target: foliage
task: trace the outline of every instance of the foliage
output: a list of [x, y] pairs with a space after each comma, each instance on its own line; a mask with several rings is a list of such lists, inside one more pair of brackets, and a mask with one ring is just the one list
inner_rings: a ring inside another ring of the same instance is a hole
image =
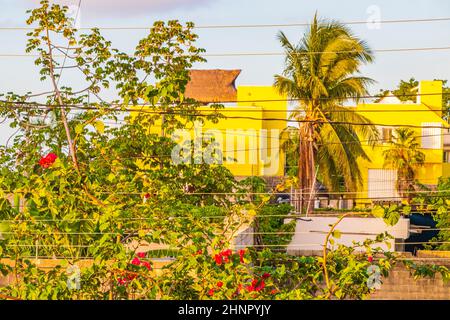
[[259, 223], [259, 230], [262, 234], [262, 242], [263, 244], [272, 246], [277, 245], [281, 246], [272, 248], [273, 251], [281, 250], [286, 251], [286, 245], [290, 243], [294, 234], [297, 221], [295, 219], [286, 224], [285, 221], [293, 208], [288, 204], [268, 204], [261, 208], [257, 215]]
[[[372, 263], [380, 268], [380, 275], [387, 277], [391, 268], [396, 264], [396, 258], [393, 254], [386, 252], [380, 247], [376, 246], [379, 243], [389, 243], [390, 236], [386, 234], [380, 234], [373, 240], [368, 239], [361, 243], [356, 243], [352, 246], [345, 246], [339, 245], [334, 250], [330, 250], [327, 254], [327, 266], [329, 281], [329, 290], [325, 291], [325, 295], [330, 295], [339, 299], [365, 299], [369, 294], [375, 291], [367, 286], [356, 285], [359, 283], [367, 283], [369, 277], [368, 268]], [[365, 248], [366, 254], [361, 254], [361, 248]], [[323, 264], [323, 258], [319, 257], [318, 262]], [[339, 237], [338, 233], [335, 233], [335, 238]], [[376, 257], [376, 260], [372, 260], [372, 257]]]
[[[233, 204], [225, 195], [238, 187], [231, 173], [222, 166], [190, 163], [173, 164], [170, 155], [176, 144], [168, 135], [177, 129], [207, 118], [214, 122], [220, 115], [215, 111], [204, 117], [198, 114], [196, 102], [182, 97], [188, 78], [188, 69], [195, 63], [203, 60], [199, 54], [204, 51], [195, 47], [196, 35], [192, 33], [193, 24], [182, 25], [176, 21], [156, 22], [146, 37], [140, 41], [133, 56], [118, 51], [95, 29], [88, 34], [78, 34], [66, 17], [67, 8], [41, 1], [41, 7], [30, 12], [28, 23], [37, 26], [29, 35], [27, 51], [39, 54], [35, 64], [41, 67], [41, 81], [49, 80], [51, 89], [46, 93], [20, 95], [11, 93], [4, 95], [0, 111], [20, 132], [9, 146], [3, 147], [0, 160], [0, 189], [2, 229], [0, 257], [13, 262], [13, 270], [1, 263], [1, 272], [13, 272], [17, 281], [1, 290], [11, 296], [26, 299], [114, 299], [131, 298], [130, 291], [138, 291], [137, 295], [155, 299], [161, 294], [150, 272], [135, 278], [127, 289], [118, 284], [128, 272], [137, 270], [129, 269], [139, 245], [162, 244], [182, 255], [194, 245], [207, 247], [218, 233], [225, 239], [232, 238], [232, 231], [250, 219], [252, 215], [228, 220], [224, 217], [239, 217], [251, 208], [251, 204]], [[62, 70], [67, 69], [54, 53], [65, 54], [67, 66], [79, 71], [86, 88], [78, 91], [60, 84]], [[94, 264], [81, 270], [81, 290], [68, 290], [69, 275], [63, 269], [78, 264], [86, 258], [93, 259]], [[58, 258], [62, 264], [48, 272], [37, 267], [30, 258]], [[118, 99], [107, 102], [101, 95], [105, 89], [115, 89]], [[153, 133], [156, 127], [163, 128], [163, 132]], [[120, 117], [125, 112], [131, 111], [130, 116]]]
[[[415, 103], [417, 102], [417, 97], [419, 82], [413, 77], [407, 81], [401, 80], [396, 89], [392, 91], [392, 94], [396, 96], [399, 100], [404, 101], [411, 101]], [[442, 101], [443, 111], [443, 118], [449, 121], [450, 101], [450, 87], [447, 87], [448, 80], [444, 80], [434, 79], [434, 81], [443, 81], [443, 97]], [[391, 92], [388, 90], [381, 89], [377, 99], [376, 98], [375, 103], [377, 103], [384, 97], [388, 95]]]
[[448, 123], [450, 120], [450, 87], [447, 86], [448, 82], [448, 80], [442, 80], [443, 82], [443, 102], [442, 102], [444, 118]]
[[282, 144], [281, 146], [284, 151], [286, 155], [286, 176], [292, 176], [297, 177], [299, 173], [299, 167], [298, 169], [299, 159], [299, 144], [298, 127], [289, 126], [281, 132]]
[[240, 185], [243, 189], [243, 191], [245, 191], [250, 194], [252, 199], [257, 202], [262, 200], [266, 194], [267, 188], [267, 184], [265, 180], [263, 178], [255, 176], [251, 176], [244, 179], [240, 181]]
[[430, 191], [429, 193], [425, 192], [418, 194], [413, 200], [419, 210], [424, 214], [431, 214], [436, 223], [436, 228], [439, 229], [438, 235], [430, 240], [430, 244], [425, 245], [425, 248], [439, 250], [450, 250], [450, 244], [448, 243], [450, 240], [450, 215], [449, 211], [450, 201], [449, 199], [450, 195], [450, 178], [445, 178], [441, 177], [438, 182], [437, 189], [435, 192]]
[[382, 206], [376, 205], [372, 210], [372, 215], [378, 218], [379, 218], [383, 219], [385, 223], [389, 226], [395, 226], [398, 222], [400, 218], [400, 213], [404, 215], [409, 215], [411, 211], [411, 207], [410, 206], [406, 206], [400, 207], [395, 204], [388, 206]]
[[[419, 82], [412, 77], [407, 81], [401, 80], [396, 89], [392, 91], [392, 94], [396, 96], [400, 101], [411, 101], [415, 103], [416, 103], [417, 99], [417, 94], [418, 90]], [[379, 97], [375, 102], [379, 102], [382, 98], [391, 93], [390, 92], [389, 90], [380, 90], [380, 92], [378, 96]]]
[[416, 181], [415, 180], [416, 170], [424, 164], [425, 160], [425, 154], [420, 149], [420, 144], [415, 136], [415, 132], [408, 128], [399, 128], [395, 130], [395, 139], [390, 142], [389, 148], [383, 151], [384, 162], [384, 166], [393, 168], [397, 170], [397, 175], [396, 188], [402, 197], [410, 199], [412, 197], [408, 194], [415, 190]]
[[435, 278], [436, 274], [440, 274], [445, 284], [450, 281], [450, 270], [446, 266], [438, 265], [418, 264], [410, 260], [404, 260], [403, 263], [414, 277], [414, 279], [423, 278], [427, 277], [430, 278]]
[[[301, 161], [298, 161], [300, 185], [301, 189], [312, 189], [317, 165], [321, 182], [330, 190], [338, 190], [343, 178], [346, 190], [354, 190], [361, 181], [361, 174], [356, 163], [359, 158], [368, 159], [360, 141], [360, 136], [374, 142], [377, 137], [377, 132], [368, 119], [342, 106], [343, 102], [350, 99], [356, 100], [367, 93], [367, 86], [374, 81], [368, 78], [356, 75], [363, 64], [370, 63], [373, 59], [372, 51], [364, 41], [358, 38], [345, 26], [337, 22], [321, 20], [316, 15], [307, 32], [297, 45], [292, 44], [284, 33], [280, 32], [278, 38], [286, 53], [285, 67], [282, 75], [276, 75], [274, 84], [279, 92], [299, 101], [299, 106], [293, 116], [300, 124], [296, 138], [290, 145], [299, 152]], [[360, 126], [355, 126], [351, 123], [365, 124]]]
[[[191, 23], [182, 26], [178, 21], [156, 22], [131, 55], [120, 52], [95, 29], [80, 35], [67, 18], [67, 8], [41, 1], [41, 6], [30, 12], [28, 23], [36, 27], [29, 35], [27, 51], [37, 53], [36, 65], [40, 67], [41, 80], [50, 83], [50, 89], [44, 93], [8, 94], [2, 96], [0, 111], [18, 131], [11, 144], [2, 148], [0, 156], [0, 271], [14, 280], [7, 286], [0, 288], [0, 297], [14, 299], [286, 299], [362, 298], [371, 291], [366, 285], [368, 260], [365, 254], [354, 254], [354, 249], [342, 246], [325, 252], [329, 264], [319, 258], [291, 257], [283, 253], [255, 250], [231, 251], [237, 230], [252, 224], [257, 214], [264, 218], [270, 196], [244, 201], [246, 194], [228, 170], [220, 165], [194, 162], [173, 163], [170, 155], [177, 143], [168, 136], [178, 129], [191, 126], [194, 121], [218, 121], [220, 106], [212, 105], [213, 112], [203, 115], [198, 112], [198, 103], [184, 97], [184, 90], [189, 78], [188, 70], [196, 63], [203, 61]], [[78, 71], [86, 86], [78, 91], [61, 82], [62, 69]], [[152, 248], [158, 244], [173, 256], [161, 267], [154, 258], [161, 256]], [[280, 222], [262, 219], [264, 228], [283, 228]], [[113, 102], [103, 99], [104, 90], [113, 90], [117, 97]], [[323, 287], [324, 269], [328, 272], [331, 287]], [[38, 261], [55, 264], [53, 268], [40, 268]], [[188, 141], [191, 147], [198, 141]], [[277, 186], [277, 192], [285, 186]]]

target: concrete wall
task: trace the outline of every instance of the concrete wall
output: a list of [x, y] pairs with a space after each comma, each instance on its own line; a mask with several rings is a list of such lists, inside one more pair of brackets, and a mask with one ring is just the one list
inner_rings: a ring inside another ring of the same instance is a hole
[[[391, 227], [387, 226], [382, 219], [377, 218], [347, 217], [342, 220], [335, 230], [340, 230], [341, 236], [339, 239], [334, 239], [337, 244], [341, 244], [351, 246], [353, 241], [362, 242], [367, 239], [374, 239], [377, 235], [386, 231], [396, 239], [407, 239], [409, 236], [409, 219], [401, 218], [395, 226]], [[330, 225], [334, 224], [338, 219], [338, 215], [328, 216], [325, 213], [320, 216], [313, 216], [309, 217], [310, 221], [298, 220], [295, 231], [296, 232], [291, 242], [288, 247], [288, 253], [292, 254], [301, 255], [306, 251], [315, 251], [322, 250], [326, 236], [330, 229]], [[385, 250], [392, 251], [396, 248], [394, 239], [390, 241], [391, 249], [384, 244], [377, 244], [376, 247], [380, 247]]]
[[[450, 283], [444, 283], [440, 274], [436, 275], [435, 278], [421, 278], [415, 279], [405, 267], [399, 262], [390, 273], [388, 277], [382, 279], [382, 284], [380, 290], [378, 290], [369, 298], [372, 300], [450, 300]], [[410, 259], [417, 263], [427, 264], [444, 265], [450, 268], [450, 260], [443, 258], [416, 258]]]

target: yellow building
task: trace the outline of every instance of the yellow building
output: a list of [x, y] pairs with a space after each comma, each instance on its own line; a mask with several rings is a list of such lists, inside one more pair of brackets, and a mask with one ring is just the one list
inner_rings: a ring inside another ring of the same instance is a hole
[[416, 136], [421, 146], [421, 150], [425, 155], [425, 165], [417, 170], [417, 180], [424, 185], [435, 186], [439, 177], [450, 175], [450, 168], [448, 163], [444, 163], [444, 130], [448, 125], [442, 118], [442, 81], [420, 81], [417, 103], [412, 102], [402, 102], [397, 98], [390, 96], [382, 99], [379, 103], [358, 105], [356, 111], [366, 117], [377, 126], [380, 134], [381, 142], [373, 148], [364, 143], [366, 151], [372, 162], [363, 160], [359, 161], [360, 168], [363, 179], [363, 184], [356, 198], [363, 198], [358, 203], [366, 203], [380, 199], [387, 200], [391, 197], [398, 200], [398, 194], [395, 187], [396, 178], [396, 170], [384, 167], [383, 151], [388, 147], [394, 130], [399, 126], [408, 127], [416, 132]]
[[[278, 94], [273, 86], [235, 86], [235, 82], [241, 70], [191, 70], [191, 80], [187, 87], [185, 95], [205, 104], [200, 109], [200, 113], [207, 114], [212, 111], [208, 104], [215, 102], [223, 103], [225, 107], [219, 111], [224, 116], [218, 123], [206, 122], [184, 132], [183, 140], [201, 137], [205, 140], [212, 136], [222, 152], [216, 159], [223, 159], [222, 163], [237, 177], [257, 176], [268, 177], [279, 177], [285, 174], [285, 156], [282, 150], [281, 132], [287, 127], [288, 109], [286, 97]], [[435, 187], [440, 176], [450, 176], [450, 147], [450, 135], [447, 124], [442, 118], [442, 81], [421, 81], [419, 87], [417, 102], [403, 102], [390, 95], [382, 99], [379, 103], [363, 104], [351, 108], [363, 115], [376, 125], [380, 133], [381, 142], [372, 148], [367, 142], [363, 142], [364, 148], [371, 161], [358, 160], [363, 180], [362, 186], [357, 191], [358, 204], [370, 203], [379, 199], [390, 200], [399, 200], [396, 188], [396, 170], [384, 166], [383, 151], [387, 149], [395, 128], [403, 126], [409, 127], [416, 132], [416, 136], [421, 144], [421, 150], [425, 155], [425, 165], [418, 169], [417, 176], [419, 183]], [[203, 161], [208, 161], [208, 154], [203, 154]]]
[[[237, 177], [259, 176], [270, 177], [284, 176], [285, 159], [284, 154], [281, 150], [281, 143], [280, 136], [287, 123], [282, 119], [287, 119], [287, 104], [286, 97], [280, 96], [272, 86], [240, 86], [236, 88], [235, 81], [241, 70], [190, 70], [191, 79], [186, 88], [185, 96], [197, 100], [206, 106], [199, 108], [199, 113], [206, 115], [213, 111], [208, 105], [214, 102], [222, 103], [225, 108], [219, 110], [223, 117], [216, 124], [206, 120], [203, 124], [196, 123], [192, 129], [180, 130], [174, 134], [180, 137], [177, 141], [180, 145], [187, 140], [191, 140], [201, 137], [206, 141], [213, 138], [223, 156], [211, 156], [204, 152], [202, 156], [205, 162], [222, 158], [222, 164], [229, 169]], [[160, 132], [157, 124], [151, 131]]]
[[[228, 104], [220, 112], [224, 118], [217, 123], [206, 122], [201, 129], [205, 137], [215, 133], [214, 138], [220, 144], [224, 159], [223, 164], [237, 177], [250, 176], [262, 176], [271, 177], [284, 175], [285, 156], [281, 149], [280, 135], [286, 126], [287, 112], [287, 104], [286, 97], [280, 96], [272, 86], [239, 86], [236, 93], [237, 103], [232, 105]], [[209, 108], [202, 108], [201, 111], [205, 111]]]

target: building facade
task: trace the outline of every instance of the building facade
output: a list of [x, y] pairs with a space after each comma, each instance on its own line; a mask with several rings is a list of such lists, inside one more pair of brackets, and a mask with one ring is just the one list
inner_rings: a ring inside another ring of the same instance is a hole
[[444, 161], [446, 154], [448, 159], [446, 148], [450, 148], [450, 139], [445, 139], [448, 125], [442, 118], [442, 81], [420, 81], [419, 92], [416, 103], [412, 102], [402, 102], [394, 97], [383, 98], [379, 103], [367, 104], [361, 104], [356, 107], [356, 111], [370, 120], [378, 129], [381, 141], [371, 148], [367, 142], [363, 142], [364, 148], [371, 161], [359, 160], [359, 167], [362, 173], [363, 183], [357, 194], [359, 204], [370, 203], [380, 199], [387, 200], [398, 200], [399, 196], [396, 187], [397, 173], [395, 169], [384, 166], [383, 151], [390, 147], [390, 141], [395, 138], [395, 129], [399, 127], [409, 128], [415, 132], [415, 136], [420, 145], [420, 151], [425, 154], [425, 164], [417, 169], [416, 176], [418, 182], [432, 188], [437, 185], [439, 177], [446, 177], [450, 175], [450, 165]]

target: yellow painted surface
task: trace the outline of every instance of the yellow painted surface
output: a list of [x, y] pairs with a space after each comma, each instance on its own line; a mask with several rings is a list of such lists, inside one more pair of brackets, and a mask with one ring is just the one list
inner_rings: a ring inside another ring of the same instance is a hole
[[[271, 119], [287, 119], [287, 104], [286, 97], [279, 95], [272, 86], [247, 86], [237, 88], [237, 104], [227, 106], [219, 111], [225, 117], [220, 119], [218, 123], [207, 121], [201, 126], [186, 129], [191, 139], [203, 133], [203, 136], [213, 136], [216, 143], [220, 144], [225, 160], [223, 164], [236, 176], [284, 176], [285, 155], [280, 150], [281, 145], [280, 136], [283, 129], [287, 126], [287, 122], [282, 120], [269, 120]], [[150, 132], [155, 133], [161, 132], [160, 123], [157, 123], [150, 128]], [[213, 110], [209, 107], [203, 107], [198, 110], [204, 114], [209, 114]]]
[[446, 251], [428, 250], [418, 250], [417, 253], [417, 257], [420, 258], [450, 258], [450, 251]]
[[421, 81], [419, 87], [419, 91], [420, 95], [418, 97], [418, 102], [426, 106], [432, 110], [440, 117], [442, 117], [442, 104], [443, 82], [441, 81]]
[[[362, 104], [357, 106], [357, 112], [369, 119], [373, 124], [402, 126], [403, 125], [423, 126], [423, 123], [440, 123], [444, 127], [449, 126], [438, 114], [437, 110], [442, 108], [442, 97], [439, 95], [425, 95], [431, 93], [442, 92], [442, 81], [426, 81], [420, 83], [420, 90], [423, 94], [422, 101], [415, 104]], [[416, 177], [421, 183], [429, 185], [436, 185], [439, 177], [447, 175], [450, 175], [450, 166], [443, 163], [443, 138], [442, 136], [440, 149], [420, 149], [425, 155], [425, 165], [417, 171]], [[384, 168], [384, 164], [383, 151], [389, 147], [389, 143], [381, 143], [373, 148], [368, 146], [366, 142], [364, 148], [372, 162], [360, 160], [359, 165], [363, 179], [363, 184], [358, 191], [358, 198], [368, 198], [368, 169], [389, 169], [389, 167]], [[419, 143], [422, 144], [422, 128], [409, 128], [414, 131]], [[371, 202], [367, 199], [359, 201], [362, 203]], [[417, 110], [417, 112], [405, 111], [407, 110]], [[395, 127], [385, 127], [394, 129], [395, 131]], [[424, 100], [427, 105], [423, 104]]]
[[[287, 104], [286, 97], [279, 95], [272, 86], [239, 86], [237, 92], [238, 103], [234, 105], [228, 105], [221, 112], [225, 117], [216, 124], [206, 121], [200, 130], [204, 133], [209, 131], [214, 133], [215, 139], [222, 147], [223, 155], [227, 160], [223, 163], [236, 176], [283, 176], [285, 162], [284, 153], [280, 151], [281, 142], [279, 134], [289, 124], [281, 119], [287, 119]], [[444, 128], [449, 125], [439, 117], [442, 106], [442, 81], [422, 81], [418, 89], [422, 95], [416, 104], [360, 104], [354, 110], [365, 116], [375, 124], [397, 126], [407, 125], [421, 126], [425, 123], [441, 123]], [[422, 149], [426, 157], [424, 166], [417, 171], [417, 178], [422, 184], [435, 185], [440, 176], [450, 176], [450, 164], [443, 163], [443, 146], [437, 149]], [[388, 143], [381, 143], [373, 148], [363, 142], [364, 147], [371, 161], [359, 160], [363, 183], [358, 192], [358, 198], [368, 198], [368, 169], [385, 169], [382, 153], [388, 147]], [[412, 128], [421, 144], [422, 128]], [[150, 130], [155, 133], [161, 132], [157, 123]], [[210, 108], [204, 107], [199, 110], [206, 114]], [[195, 129], [189, 128], [190, 135], [194, 137]], [[277, 153], [279, 160], [270, 162]], [[268, 135], [266, 139], [261, 139], [264, 134]], [[405, 111], [407, 110], [417, 110], [417, 112]]]
[[442, 168], [443, 168], [442, 171], [442, 176], [445, 178], [450, 177], [450, 163], [443, 163]]

